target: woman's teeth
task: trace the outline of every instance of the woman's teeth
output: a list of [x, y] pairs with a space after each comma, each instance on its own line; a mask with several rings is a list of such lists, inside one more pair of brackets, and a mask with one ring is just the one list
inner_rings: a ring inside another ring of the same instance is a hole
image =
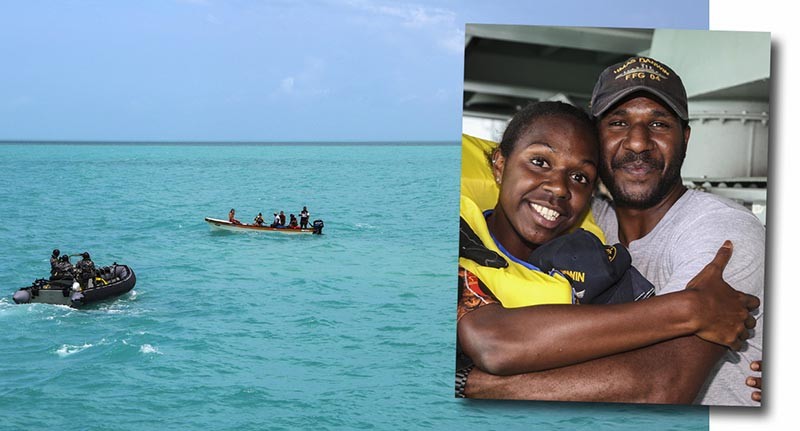
[[560, 215], [559, 213], [553, 210], [534, 203], [530, 204], [536, 212], [549, 221], [555, 221]]

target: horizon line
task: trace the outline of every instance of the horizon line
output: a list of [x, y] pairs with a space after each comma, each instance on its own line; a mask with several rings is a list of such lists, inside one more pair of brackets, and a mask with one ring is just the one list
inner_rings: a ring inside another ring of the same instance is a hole
[[353, 145], [357, 146], [380, 145], [426, 145], [430, 146], [443, 145], [460, 145], [460, 139], [448, 140], [380, 140], [373, 141], [369, 140], [353, 141], [168, 141], [126, 140], [15, 140], [1, 139], [0, 145], [28, 144], [33, 145], [177, 145], [218, 146], [285, 146], [289, 145], [310, 146], [320, 145], [341, 146]]

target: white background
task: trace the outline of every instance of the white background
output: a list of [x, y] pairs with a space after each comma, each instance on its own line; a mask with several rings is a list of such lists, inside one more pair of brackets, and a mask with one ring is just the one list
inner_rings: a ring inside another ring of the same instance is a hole
[[714, 30], [760, 31], [770, 32], [772, 37], [769, 162], [769, 203], [767, 227], [767, 283], [765, 287], [765, 323], [764, 398], [762, 408], [755, 412], [711, 407], [709, 428], [713, 431], [741, 430], [751, 431], [800, 429], [800, 409], [794, 401], [800, 399], [800, 357], [797, 346], [800, 318], [800, 286], [792, 277], [799, 265], [794, 257], [800, 255], [800, 231], [791, 222], [799, 205], [800, 196], [795, 192], [794, 173], [800, 172], [800, 146], [798, 106], [800, 102], [797, 82], [800, 78], [800, 71], [797, 60], [800, 49], [798, 39], [800, 21], [793, 1], [767, 0], [756, 1], [734, 0], [709, 0], [710, 16], [709, 29]]

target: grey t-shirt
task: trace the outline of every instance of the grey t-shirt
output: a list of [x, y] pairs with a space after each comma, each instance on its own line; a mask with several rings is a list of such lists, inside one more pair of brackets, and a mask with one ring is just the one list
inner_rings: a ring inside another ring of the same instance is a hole
[[[655, 285], [657, 295], [682, 290], [695, 275], [712, 260], [725, 240], [731, 240], [734, 246], [733, 254], [723, 274], [724, 280], [737, 290], [757, 296], [762, 302], [761, 307], [756, 315], [757, 323], [755, 334], [739, 352], [727, 351], [716, 365], [694, 403], [706, 405], [741, 406], [756, 406], [760, 404], [751, 400], [752, 388], [745, 385], [746, 377], [754, 374], [749, 368], [750, 362], [762, 359], [763, 306], [763, 297], [765, 254], [765, 228], [755, 215], [742, 206], [724, 198], [697, 190], [688, 190], [670, 209], [654, 229], [642, 238], [631, 242], [628, 247], [635, 267]], [[606, 236], [606, 243], [613, 244], [619, 242], [617, 221], [614, 209], [606, 202], [597, 198], [592, 201], [593, 215]]]

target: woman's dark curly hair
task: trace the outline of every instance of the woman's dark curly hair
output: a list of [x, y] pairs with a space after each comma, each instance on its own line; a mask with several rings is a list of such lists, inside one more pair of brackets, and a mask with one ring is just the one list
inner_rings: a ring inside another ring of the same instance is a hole
[[593, 121], [587, 113], [579, 108], [567, 103], [555, 101], [544, 101], [529, 104], [521, 110], [517, 112], [509, 123], [504, 133], [498, 148], [503, 156], [507, 158], [513, 150], [516, 143], [529, 129], [536, 119], [549, 116], [573, 118], [588, 129], [592, 137], [599, 143], [598, 133]]

